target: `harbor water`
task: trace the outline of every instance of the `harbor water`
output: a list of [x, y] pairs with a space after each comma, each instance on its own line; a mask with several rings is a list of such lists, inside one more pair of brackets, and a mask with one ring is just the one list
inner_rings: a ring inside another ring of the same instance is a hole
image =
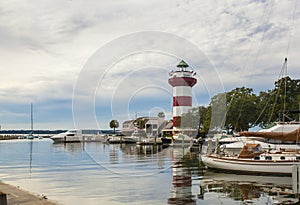
[[298, 196], [292, 193], [292, 177], [241, 175], [229, 173], [215, 172], [205, 170], [197, 153], [190, 153], [188, 149], [156, 146], [142, 146], [119, 144], [109, 144], [97, 142], [60, 144], [53, 144], [51, 139], [40, 139], [28, 140], [16, 140], [0, 141], [0, 150], [1, 160], [0, 173], [1, 181], [17, 186], [35, 193], [46, 195], [50, 199], [66, 205], [135, 204], [201, 204], [205, 205], [220, 204], [297, 204]]

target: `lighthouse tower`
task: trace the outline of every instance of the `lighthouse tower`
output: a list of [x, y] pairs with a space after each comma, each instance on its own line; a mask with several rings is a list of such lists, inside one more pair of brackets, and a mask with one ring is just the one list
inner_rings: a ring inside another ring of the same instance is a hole
[[177, 66], [177, 71], [173, 71], [169, 73], [170, 78], [169, 78], [168, 82], [173, 88], [173, 130], [177, 130], [180, 129], [181, 122], [181, 118], [184, 113], [187, 113], [190, 108], [192, 108], [192, 87], [197, 83], [197, 79], [193, 77], [197, 74], [194, 71], [188, 70], [188, 64], [182, 60], [181, 60], [179, 64]]

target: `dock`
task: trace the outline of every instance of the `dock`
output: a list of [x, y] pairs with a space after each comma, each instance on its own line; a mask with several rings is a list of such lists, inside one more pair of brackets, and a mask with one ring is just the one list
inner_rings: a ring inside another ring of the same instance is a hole
[[0, 204], [3, 205], [59, 205], [59, 203], [57, 203], [46, 198], [48, 197], [44, 195], [36, 195], [34, 194], [19, 188], [0, 182]]
[[161, 139], [157, 138], [150, 138], [152, 139], [148, 139], [136, 142], [137, 145], [162, 145], [162, 143]]

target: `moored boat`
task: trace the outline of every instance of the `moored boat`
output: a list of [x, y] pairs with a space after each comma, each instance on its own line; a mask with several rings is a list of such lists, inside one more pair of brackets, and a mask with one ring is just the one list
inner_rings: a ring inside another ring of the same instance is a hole
[[124, 136], [123, 138], [123, 142], [126, 143], [135, 143], [145, 140], [143, 139], [147, 139], [147, 135], [146, 134], [143, 130], [137, 129], [136, 128], [134, 132], [133, 132], [131, 136]]
[[82, 141], [83, 137], [82, 136], [82, 131], [77, 129], [73, 129], [66, 131], [67, 132], [60, 133], [51, 137], [51, 138], [54, 142], [55, 143], [63, 143], [78, 142]]
[[106, 141], [107, 142], [110, 144], [117, 144], [124, 143], [123, 137], [125, 136], [121, 134], [115, 134], [113, 135], [108, 135]]
[[[263, 129], [256, 132], [241, 132], [237, 134], [232, 135], [226, 134], [216, 134], [210, 138], [206, 138], [202, 147], [202, 154], [211, 154], [218, 146], [222, 146], [227, 148], [225, 149], [234, 149], [235, 152], [240, 152], [243, 147], [245, 143], [248, 143], [260, 141], [262, 146], [266, 144], [266, 143], [272, 147], [288, 149], [292, 148], [299, 149], [299, 147], [295, 142], [300, 139], [299, 137], [300, 127], [300, 122], [277, 122], [275, 125], [267, 129]], [[282, 136], [293, 136], [288, 138]], [[298, 138], [296, 135], [298, 132]], [[271, 136], [277, 137], [275, 138]]]
[[260, 144], [246, 144], [243, 148], [239, 155], [235, 156], [228, 155], [224, 153], [216, 153], [205, 156], [206, 155], [201, 156], [202, 161], [208, 168], [226, 170], [228, 171], [253, 173], [260, 174], [258, 173], [267, 174], [280, 174], [291, 175], [293, 166], [300, 165], [300, 154], [297, 152], [292, 152], [271, 150], [269, 151], [263, 151]]

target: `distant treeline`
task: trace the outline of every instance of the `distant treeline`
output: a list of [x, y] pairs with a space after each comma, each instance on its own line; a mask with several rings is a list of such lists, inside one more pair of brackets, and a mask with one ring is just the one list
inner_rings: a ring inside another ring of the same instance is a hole
[[[0, 130], [0, 134], [12, 134], [16, 135], [19, 134], [28, 134], [32, 131], [30, 130]], [[66, 130], [34, 130], [33, 133], [38, 135], [39, 134], [58, 134], [60, 133], [68, 131]]]

